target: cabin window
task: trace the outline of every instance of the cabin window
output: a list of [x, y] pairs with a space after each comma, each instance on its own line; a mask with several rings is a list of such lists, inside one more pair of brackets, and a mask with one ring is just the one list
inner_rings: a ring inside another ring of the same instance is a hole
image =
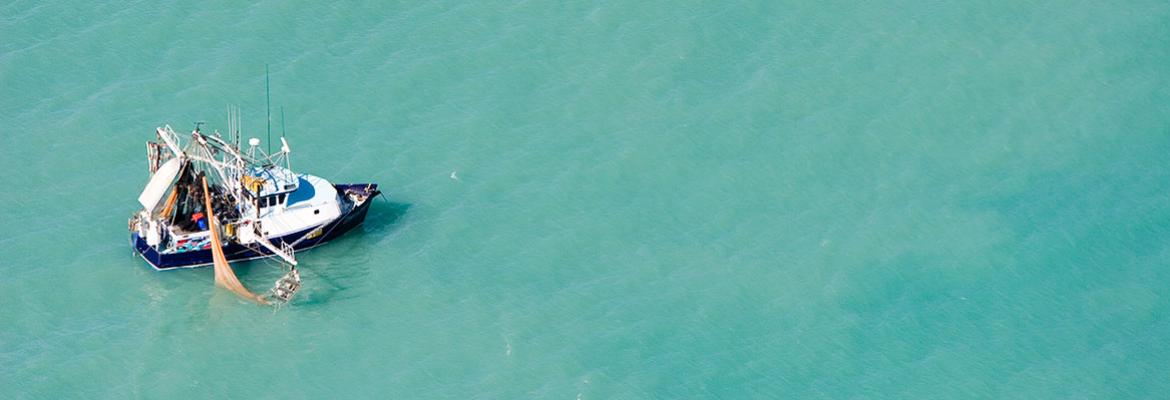
[[281, 194], [275, 195], [267, 196], [260, 198], [260, 207], [263, 208], [279, 205], [277, 204], [282, 204], [287, 194]]

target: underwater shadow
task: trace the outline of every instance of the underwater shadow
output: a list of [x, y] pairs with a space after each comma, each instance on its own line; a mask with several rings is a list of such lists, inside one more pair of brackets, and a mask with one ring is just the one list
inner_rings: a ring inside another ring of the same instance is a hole
[[356, 298], [362, 295], [359, 287], [368, 285], [371, 265], [370, 251], [381, 239], [389, 236], [402, 226], [399, 223], [411, 208], [413, 204], [382, 200], [372, 204], [362, 225], [336, 239], [329, 245], [316, 249], [312, 267], [302, 272], [302, 277], [315, 281], [303, 297], [293, 300], [289, 305], [295, 307], [318, 307], [328, 303]]
[[395, 224], [405, 216], [408, 211], [413, 205], [409, 203], [402, 203], [386, 200], [378, 200], [371, 205], [366, 218], [362, 225], [363, 229], [356, 233], [380, 233], [384, 232], [388, 233], [397, 227]]

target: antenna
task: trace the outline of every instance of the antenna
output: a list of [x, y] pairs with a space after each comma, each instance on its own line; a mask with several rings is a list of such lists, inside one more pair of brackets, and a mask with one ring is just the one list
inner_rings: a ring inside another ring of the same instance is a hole
[[234, 137], [234, 141], [238, 152], [240, 146], [241, 134], [239, 126], [239, 119], [240, 119], [238, 106], [233, 109], [235, 110], [234, 115], [236, 121], [234, 125], [233, 124], [235, 134]]
[[271, 124], [270, 95], [269, 76], [269, 72], [268, 63], [265, 66], [266, 97], [267, 119], [267, 130], [268, 140], [267, 147], [268, 153], [271, 153]]
[[285, 130], [285, 124], [284, 111], [283, 106], [280, 107], [281, 115], [281, 135], [282, 137], [286, 137]]
[[227, 111], [227, 118], [229, 138], [230, 143], [236, 143], [235, 134], [236, 134], [235, 129], [232, 110], [232, 106], [228, 103], [226, 107]]

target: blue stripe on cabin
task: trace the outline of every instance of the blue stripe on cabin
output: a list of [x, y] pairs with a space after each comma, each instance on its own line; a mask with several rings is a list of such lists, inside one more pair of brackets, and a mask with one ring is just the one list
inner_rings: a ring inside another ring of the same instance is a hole
[[312, 199], [315, 195], [315, 190], [312, 184], [311, 184], [302, 177], [298, 177], [298, 188], [288, 195], [286, 207], [290, 207], [296, 203]]

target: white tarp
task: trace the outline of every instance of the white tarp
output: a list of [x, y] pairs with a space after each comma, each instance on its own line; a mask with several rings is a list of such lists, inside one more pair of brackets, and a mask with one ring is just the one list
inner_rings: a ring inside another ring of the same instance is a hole
[[180, 166], [180, 160], [177, 158], [173, 158], [161, 165], [138, 198], [138, 200], [146, 210], [152, 210], [164, 195], [174, 179], [179, 172]]

